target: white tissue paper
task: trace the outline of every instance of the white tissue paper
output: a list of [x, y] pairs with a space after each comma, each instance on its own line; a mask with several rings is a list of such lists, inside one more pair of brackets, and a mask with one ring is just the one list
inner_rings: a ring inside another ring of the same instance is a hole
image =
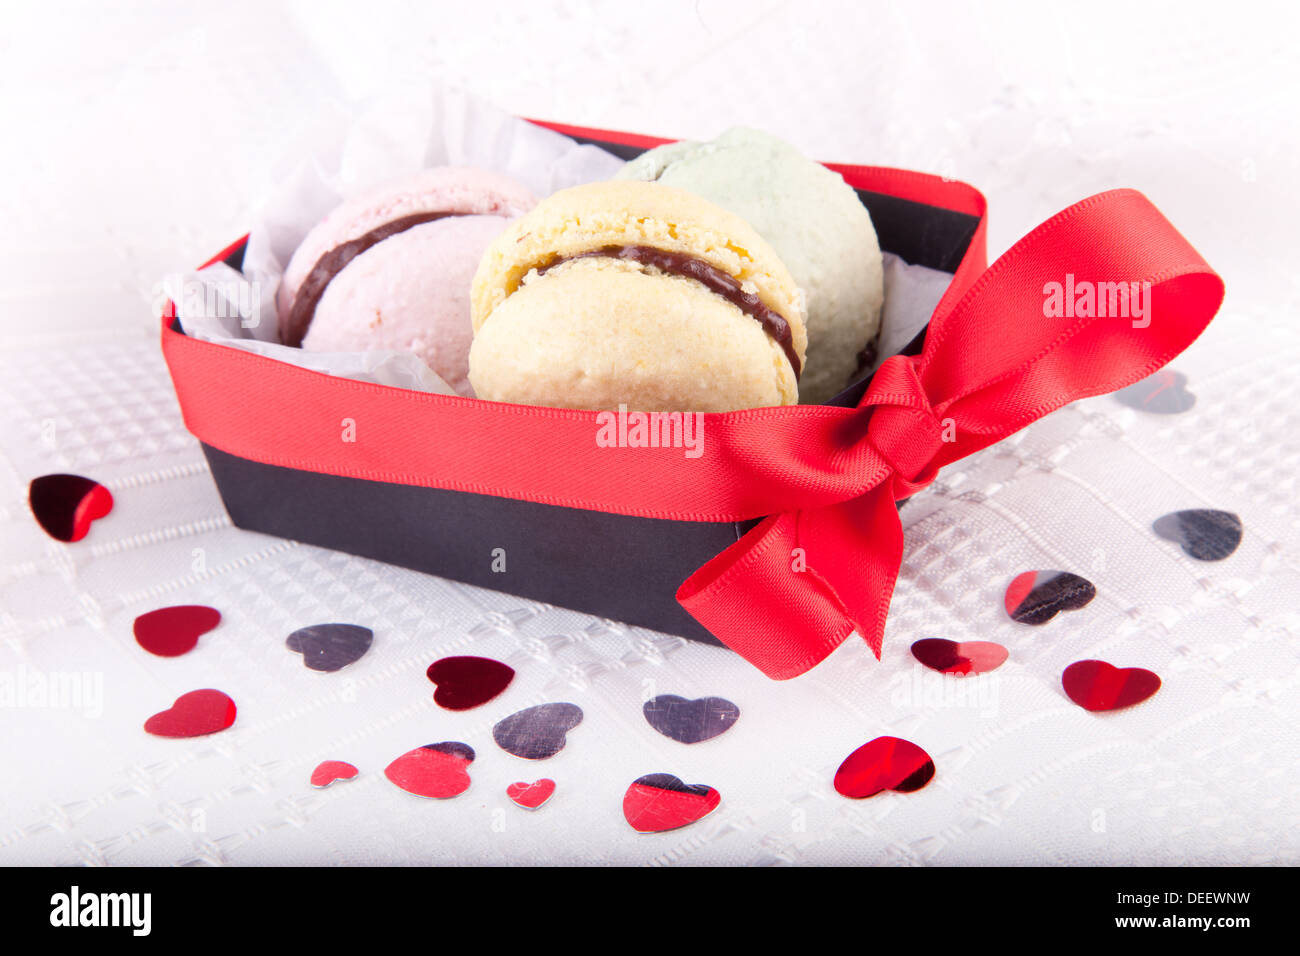
[[[187, 334], [249, 351], [315, 371], [346, 378], [449, 395], [456, 392], [416, 356], [399, 351], [313, 352], [279, 344], [275, 308], [276, 290], [285, 266], [309, 230], [342, 202], [421, 169], [443, 165], [470, 166], [496, 171], [520, 180], [541, 198], [566, 187], [611, 178], [624, 161], [597, 147], [577, 144], [567, 137], [495, 109], [461, 91], [437, 88], [421, 93], [403, 91], [355, 106], [330, 105], [294, 141], [271, 197], [254, 216], [240, 273], [222, 263], [167, 277], [162, 284]], [[952, 275], [911, 264], [885, 253], [885, 302], [877, 354], [883, 358], [898, 352], [925, 325]]]
[[898, 354], [924, 328], [953, 278], [952, 274], [909, 263], [894, 254], [885, 252], [883, 258], [884, 300], [880, 333], [876, 345], [876, 368], [885, 358]]

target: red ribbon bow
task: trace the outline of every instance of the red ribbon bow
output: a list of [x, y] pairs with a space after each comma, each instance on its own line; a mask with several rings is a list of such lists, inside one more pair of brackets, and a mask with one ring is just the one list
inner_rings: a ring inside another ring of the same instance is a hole
[[[941, 466], [1003, 439], [1056, 408], [1083, 397], [1113, 391], [1150, 374], [1190, 344], [1215, 314], [1223, 297], [1222, 281], [1144, 196], [1130, 189], [1096, 195], [1062, 212], [1017, 243], [954, 302], [942, 301], [929, 325], [921, 357], [894, 356], [883, 363], [859, 406], [859, 416], [843, 437], [843, 448], [865, 479], [859, 493], [834, 505], [773, 515], [693, 575], [678, 592], [678, 599], [703, 625], [772, 678], [796, 677], [822, 660], [855, 628], [879, 658], [886, 616], [902, 556], [903, 536], [896, 503], [931, 483]], [[1068, 274], [1092, 285], [1094, 314], [1098, 286], [1118, 304], [1118, 282], [1140, 297], [1147, 283], [1149, 316], [1077, 315], [1069, 320], [1044, 316], [1051, 282], [1064, 285]]]
[[[1093, 196], [1060, 213], [1025, 237], [976, 279], [983, 253], [968, 255], [931, 319], [921, 357], [890, 357], [877, 372], [857, 409], [810, 405], [705, 415], [706, 453], [692, 460], [678, 448], [603, 448], [596, 443], [598, 413], [491, 403], [342, 380], [180, 333], [164, 315], [163, 347], [187, 426], [208, 445], [251, 460], [329, 474], [466, 491], [652, 518], [725, 522], [763, 518], [749, 533], [690, 577], [676, 593], [681, 604], [717, 637], [775, 679], [794, 677], [821, 661], [855, 629], [879, 656], [887, 611], [901, 559], [904, 538], [895, 503], [925, 487], [943, 465], [993, 444], [1063, 404], [1126, 386], [1153, 372], [1189, 345], [1211, 320], [1223, 299], [1222, 281], [1145, 197], [1128, 189]], [[1070, 319], [1045, 315], [1046, 290], [1069, 276], [1078, 283], [1149, 283], [1148, 313], [1138, 319], [1073, 313]], [[950, 195], [955, 187], [919, 174], [877, 169], [871, 175], [921, 199]], [[339, 442], [339, 423], [355, 422], [357, 441]]]

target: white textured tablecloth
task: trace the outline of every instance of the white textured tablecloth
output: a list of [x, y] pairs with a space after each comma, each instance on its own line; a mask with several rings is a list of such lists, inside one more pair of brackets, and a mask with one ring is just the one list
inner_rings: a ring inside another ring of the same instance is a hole
[[[0, 863], [199, 864], [505, 862], [812, 863], [1296, 863], [1300, 851], [1300, 524], [1295, 503], [1300, 452], [1300, 283], [1296, 277], [1297, 32], [1292, 9], [1209, 5], [959, 6], [665, 3], [653, 8], [571, 4], [367, 6], [311, 3], [183, 10], [30, 7], [0, 39], [0, 331], [0, 389], [5, 405], [0, 471], [0, 671], [12, 678], [88, 674], [103, 682], [102, 708], [7, 706], [0, 710]], [[1142, 188], [1226, 278], [1229, 297], [1210, 331], [1176, 363], [1198, 400], [1186, 415], [1150, 416], [1105, 397], [1078, 403], [945, 472], [903, 510], [908, 545], [880, 663], [854, 638], [806, 677], [774, 684], [730, 653], [231, 527], [194, 439], [184, 430], [155, 340], [154, 283], [238, 237], [292, 130], [322, 96], [356, 96], [438, 76], [520, 114], [666, 135], [709, 136], [736, 122], [769, 128], [819, 158], [936, 170], [974, 183], [990, 197], [993, 254], [1057, 210], [1103, 187]], [[920, 793], [846, 801], [829, 784], [842, 757], [882, 733], [924, 745], [939, 770]], [[90, 475], [113, 488], [117, 507], [84, 541], [65, 547], [38, 530], [24, 501], [30, 478], [59, 470]], [[710, 818], [671, 835], [636, 835], [621, 818], [621, 793], [635, 776], [660, 770], [719, 788], [724, 803]], [[1165, 686], [1152, 701], [1124, 713], [1089, 715], [1062, 696], [1060, 670], [1088, 656], [1155, 669]], [[404, 750], [436, 740], [465, 740], [478, 750], [470, 792], [445, 803], [407, 796], [383, 779], [382, 768]], [[1034, 567], [1075, 570], [1097, 583], [1097, 600], [1038, 629], [1011, 622], [1000, 605], [1009, 578]], [[489, 730], [499, 717], [543, 700], [574, 700], [587, 714], [557, 758], [533, 765], [497, 750]], [[425, 666], [449, 652], [500, 657], [519, 671], [508, 693], [479, 710], [452, 714], [432, 704]], [[743, 716], [727, 735], [690, 748], [659, 736], [641, 719], [640, 701], [655, 693], [731, 698]], [[1222, 563], [1197, 563], [1149, 530], [1165, 512], [1199, 506], [1238, 512], [1246, 529], [1240, 550]], [[145, 655], [130, 636], [135, 615], [172, 603], [211, 603], [226, 619], [192, 654], [171, 661]], [[223, 688], [241, 708], [231, 731], [185, 742], [146, 736], [140, 723], [188, 689]], [[366, 624], [377, 634], [370, 654], [337, 675], [311, 672], [282, 645], [290, 629], [329, 619]], [[1001, 641], [1013, 656], [996, 674], [962, 682], [921, 671], [906, 650], [919, 637]], [[508, 804], [505, 785], [545, 775], [559, 782], [556, 797], [534, 815]], [[321, 792], [306, 785], [311, 768], [325, 758], [351, 759], [363, 776]]]

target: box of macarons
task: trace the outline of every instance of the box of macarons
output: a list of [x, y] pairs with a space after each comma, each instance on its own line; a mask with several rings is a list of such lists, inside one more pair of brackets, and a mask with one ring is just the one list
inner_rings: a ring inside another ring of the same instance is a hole
[[[507, 117], [455, 93], [437, 93], [407, 110], [354, 111], [329, 130], [312, 130], [241, 238], [200, 268], [169, 279], [161, 343], [187, 427], [201, 443], [224, 504], [235, 526], [398, 565], [685, 638], [728, 646], [775, 680], [804, 674], [854, 633], [878, 654], [904, 546], [905, 502], [936, 479], [943, 465], [991, 446], [1068, 402], [1125, 387], [1153, 373], [1194, 341], [1216, 313], [1224, 292], [1217, 274], [1143, 194], [1120, 188], [1084, 199], [1035, 228], [990, 266], [986, 256], [986, 200], [976, 188], [938, 175], [871, 165], [872, 155], [813, 158], [771, 132], [721, 123], [713, 139], [681, 140]], [[1064, 303], [1051, 293], [1067, 276], [1147, 302], [1144, 315], [1108, 313], [1105, 296]]]

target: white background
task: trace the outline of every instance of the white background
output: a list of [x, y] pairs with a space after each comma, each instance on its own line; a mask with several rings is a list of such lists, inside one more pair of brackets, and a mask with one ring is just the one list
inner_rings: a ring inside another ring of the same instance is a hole
[[[653, 4], [269, 3], [4, 6], [0, 45], [0, 390], [6, 402], [0, 458], [0, 671], [12, 675], [88, 672], [104, 678], [103, 714], [33, 706], [0, 708], [0, 863], [534, 862], [795, 863], [1294, 863], [1299, 857], [1300, 524], [1296, 513], [1300, 283], [1297, 261], [1300, 36], [1294, 4], [871, 4], [668, 2]], [[461, 86], [516, 114], [671, 136], [709, 137], [738, 122], [770, 129], [819, 159], [926, 169], [972, 182], [990, 198], [992, 255], [1056, 211], [1091, 193], [1121, 184], [1144, 190], [1225, 277], [1229, 295], [1216, 325], [1174, 366], [1188, 375], [1198, 403], [1186, 416], [1149, 417], [1102, 397], [1073, 405], [1007, 442], [951, 468], [904, 512], [909, 545], [880, 664], [854, 639], [808, 677], [774, 685], [728, 653], [230, 528], [194, 440], [183, 430], [157, 348], [150, 308], [159, 277], [193, 265], [244, 232], [296, 129], [324, 102], [435, 80]], [[939, 774], [925, 791], [852, 803], [829, 788], [835, 767], [854, 747], [883, 732], [911, 738], [935, 756]], [[55, 470], [90, 474], [113, 487], [118, 507], [85, 541], [66, 548], [42, 536], [25, 508], [27, 481]], [[719, 788], [724, 804], [711, 818], [672, 835], [636, 836], [620, 818], [620, 794], [633, 777], [660, 769]], [[1166, 682], [1157, 698], [1124, 714], [1087, 715], [1060, 694], [1059, 671], [1086, 656], [1154, 668]], [[406, 796], [382, 779], [382, 766], [403, 751], [436, 740], [466, 740], [479, 751], [471, 792], [445, 804]], [[1059, 567], [1089, 575], [1100, 591], [1091, 607], [1036, 630], [1007, 620], [1000, 592], [1019, 570]], [[481, 710], [454, 716], [433, 706], [423, 668], [449, 651], [500, 656], [520, 671], [508, 693]], [[535, 766], [498, 752], [487, 733], [495, 719], [534, 702], [569, 699], [588, 714], [558, 758]], [[657, 736], [638, 715], [646, 693], [721, 694], [741, 705], [742, 721], [726, 736], [690, 749]], [[1155, 516], [1184, 507], [1221, 507], [1241, 514], [1247, 532], [1239, 553], [1219, 564], [1195, 563], [1148, 531]], [[150, 659], [130, 639], [132, 617], [166, 603], [217, 605], [227, 620], [185, 659]], [[981, 684], [920, 683], [906, 647], [927, 636], [1001, 641], [1013, 659]], [[214, 738], [172, 742], [143, 735], [139, 724], [182, 692], [206, 685], [228, 690], [241, 706], [238, 724]], [[348, 672], [315, 675], [282, 647], [289, 629], [330, 619], [373, 626], [376, 647]], [[555, 799], [534, 816], [507, 804], [504, 785], [546, 774], [560, 782]], [[319, 793], [305, 784], [312, 766], [327, 757], [353, 760], [363, 777]]]

